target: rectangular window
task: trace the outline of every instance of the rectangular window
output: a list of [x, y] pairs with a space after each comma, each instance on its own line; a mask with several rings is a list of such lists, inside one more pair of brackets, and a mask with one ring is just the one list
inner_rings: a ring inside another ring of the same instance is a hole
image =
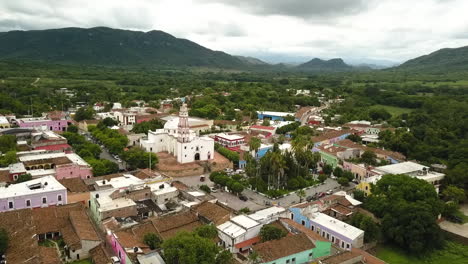
[[47, 204], [47, 197], [43, 197], [42, 199], [42, 203], [45, 204]]
[[327, 233], [326, 235], [327, 239], [330, 239], [330, 234]]
[[331, 240], [333, 244], [335, 242], [335, 238], [336, 237], [332, 236], [332, 240]]
[[58, 199], [56, 200], [61, 201], [62, 201], [62, 195], [58, 195]]
[[341, 245], [341, 247], [344, 248], [344, 242], [342, 240]]
[[26, 200], [26, 207], [30, 207], [31, 205], [31, 200]]
[[350, 248], [350, 244], [347, 244], [346, 247], [348, 250]]
[[306, 221], [302, 220], [302, 225], [305, 226], [305, 222]]
[[314, 231], [314, 227], [315, 226], [311, 225], [311, 230]]
[[9, 209], [13, 209], [14, 205], [12, 201], [9, 201], [8, 203]]
[[289, 259], [287, 260], [286, 261], [287, 264], [291, 262], [290, 261]]

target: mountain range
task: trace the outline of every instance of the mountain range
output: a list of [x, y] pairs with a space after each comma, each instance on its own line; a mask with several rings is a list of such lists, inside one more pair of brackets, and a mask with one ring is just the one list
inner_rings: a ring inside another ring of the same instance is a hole
[[[318, 72], [339, 72], [372, 70], [377, 67], [367, 65], [352, 66], [347, 64], [340, 58], [325, 60], [315, 58], [305, 63], [296, 66], [284, 64], [270, 64], [253, 57], [235, 56], [219, 51], [209, 49], [189, 40], [175, 37], [162, 31], [153, 30], [148, 32], [134, 31], [101, 27], [93, 28], [67, 28], [43, 30], [18, 31], [0, 32], [0, 60], [25, 60], [55, 63], [87, 65], [122, 66], [162, 66], [185, 67], [202, 67], [249, 70], [249, 69]], [[431, 72], [468, 70], [468, 46], [454, 49], [443, 49], [408, 61], [396, 67], [390, 69], [394, 70]]]

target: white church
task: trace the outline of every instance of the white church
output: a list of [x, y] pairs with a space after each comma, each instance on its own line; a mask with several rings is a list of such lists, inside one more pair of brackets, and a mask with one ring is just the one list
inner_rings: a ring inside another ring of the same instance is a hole
[[180, 109], [179, 118], [175, 118], [166, 122], [163, 129], [158, 129], [155, 131], [148, 131], [148, 135], [147, 139], [142, 139], [140, 142], [141, 147], [150, 152], [167, 152], [175, 156], [179, 163], [187, 163], [197, 161], [199, 160], [204, 161], [212, 160], [214, 157], [214, 140], [206, 136], [199, 137], [193, 130], [190, 130], [189, 126], [187, 105], [183, 104]]

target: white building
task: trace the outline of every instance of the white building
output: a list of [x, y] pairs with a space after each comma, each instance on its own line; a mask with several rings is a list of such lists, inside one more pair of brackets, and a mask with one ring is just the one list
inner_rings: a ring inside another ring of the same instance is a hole
[[424, 180], [431, 184], [435, 187], [436, 191], [439, 192], [439, 186], [441, 182], [445, 176], [445, 174], [433, 171], [430, 171], [430, 167], [426, 166], [413, 162], [407, 161], [409, 162], [405, 162], [394, 164], [384, 166], [376, 167], [373, 171], [381, 175], [390, 174], [405, 174], [411, 177], [415, 177], [419, 179]]
[[244, 251], [250, 247], [253, 243], [259, 241], [258, 235], [263, 224], [258, 222], [254, 220], [248, 216], [243, 215], [239, 215], [224, 223], [218, 226], [217, 227], [218, 231], [218, 235], [221, 241], [221, 245], [232, 253], [236, 253], [240, 251]]
[[167, 203], [168, 201], [177, 197], [179, 193], [178, 188], [174, 187], [167, 183], [160, 183], [158, 184], [153, 184], [149, 185], [151, 189], [152, 193], [152, 199], [157, 205], [161, 205]]
[[167, 152], [175, 156], [176, 156], [178, 163], [187, 163], [199, 160], [212, 160], [214, 157], [214, 139], [207, 137], [198, 137], [194, 131], [190, 129], [189, 124], [188, 110], [186, 104], [183, 104], [180, 110], [177, 126], [172, 120], [167, 122], [164, 127], [164, 129], [158, 129], [155, 131], [148, 131], [148, 139], [141, 139], [140, 141], [141, 147], [150, 152]]
[[249, 219], [250, 218], [262, 224], [268, 224], [277, 220], [280, 218], [284, 217], [288, 218], [288, 212], [285, 208], [276, 206], [274, 206], [261, 210], [249, 215]]

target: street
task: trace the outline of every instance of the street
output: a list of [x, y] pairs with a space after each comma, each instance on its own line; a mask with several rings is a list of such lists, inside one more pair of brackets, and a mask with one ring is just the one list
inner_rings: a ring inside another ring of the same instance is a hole
[[97, 144], [100, 146], [101, 150], [100, 159], [105, 159], [113, 162], [119, 165], [119, 170], [125, 170], [126, 168], [126, 167], [123, 161], [122, 162], [118, 162], [108, 151], [106, 148], [98, 144], [94, 138], [92, 137], [90, 133], [83, 133], [86, 139], [92, 143]]
[[[219, 190], [215, 193], [210, 193], [221, 202], [226, 203], [232, 208], [236, 210], [247, 207], [252, 211], [255, 211], [267, 207], [267, 204], [276, 205], [287, 207], [293, 204], [299, 203], [299, 198], [295, 192], [290, 193], [284, 197], [277, 199], [272, 199], [254, 191], [246, 189], [241, 193], [247, 197], [248, 197], [249, 201], [243, 201], [231, 193]], [[305, 191], [306, 195], [303, 200], [304, 201], [306, 197], [311, 196], [317, 193], [331, 190], [334, 192], [341, 190], [340, 185], [334, 180], [329, 178], [322, 184], [311, 187], [308, 187]], [[205, 182], [200, 182], [200, 176], [193, 176], [177, 178], [180, 181], [190, 187], [193, 187], [197, 189], [203, 184], [213, 187], [215, 184], [209, 180], [209, 174], [205, 174]], [[350, 190], [354, 186], [351, 182], [349, 187], [345, 188]]]

